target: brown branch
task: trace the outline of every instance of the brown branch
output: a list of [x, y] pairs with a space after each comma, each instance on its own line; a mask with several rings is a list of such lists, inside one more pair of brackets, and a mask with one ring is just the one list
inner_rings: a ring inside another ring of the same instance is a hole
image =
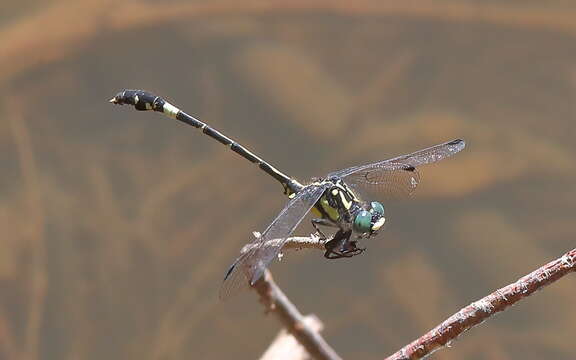
[[491, 294], [467, 306], [418, 339], [414, 341], [386, 359], [386, 360], [421, 359], [444, 347], [464, 332], [481, 323], [493, 315], [504, 310], [519, 301], [531, 295], [535, 292], [552, 283], [571, 272], [576, 272], [576, 248], [557, 259], [541, 267], [512, 284], [497, 290]]
[[[337, 360], [341, 359], [337, 353], [328, 345], [314, 325], [308, 321], [275, 283], [268, 269], [264, 274], [253, 286], [255, 290], [260, 296], [260, 300], [269, 311], [275, 313], [288, 332], [303, 346], [309, 355], [316, 359], [329, 360]], [[315, 235], [311, 235], [308, 237], [290, 237], [283, 246], [281, 250], [312, 248], [324, 250], [326, 241]], [[250, 243], [242, 248], [241, 253], [245, 253], [258, 244]], [[266, 243], [272, 245], [284, 239], [270, 239]], [[258, 238], [262, 235], [258, 232], [253, 232], [254, 236]]]
[[254, 288], [260, 296], [260, 299], [267, 309], [275, 314], [286, 328], [299, 342], [313, 358], [325, 360], [341, 360], [339, 356], [327, 343], [319, 333], [312, 327], [307, 324], [304, 317], [276, 284], [275, 284], [269, 271], [267, 269], [265, 273], [254, 285]]
[[[316, 249], [325, 250], [325, 243], [333, 238], [324, 239], [320, 239], [316, 234], [312, 234], [307, 237], [292, 237], [288, 238], [286, 243], [282, 246], [282, 250], [293, 249], [291, 250], [310, 249]], [[259, 245], [253, 243], [247, 243], [241, 250], [241, 254], [248, 252], [252, 248]], [[266, 241], [266, 244], [274, 245], [274, 244], [283, 240], [284, 239], [272, 239]], [[254, 238], [260, 238], [260, 233], [258, 232], [253, 232]]]
[[[306, 350], [298, 341], [298, 340], [285, 329], [282, 329], [263, 355], [261, 356], [260, 360], [310, 360], [311, 358]], [[322, 322], [314, 315], [309, 315], [304, 318], [305, 323], [315, 331], [318, 332], [322, 330], [323, 326]]]

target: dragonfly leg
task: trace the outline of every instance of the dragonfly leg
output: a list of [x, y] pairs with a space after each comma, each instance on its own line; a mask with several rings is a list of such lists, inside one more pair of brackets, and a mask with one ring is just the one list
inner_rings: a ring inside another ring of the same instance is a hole
[[348, 241], [343, 245], [347, 246], [344, 248], [343, 246], [343, 253], [350, 257], [360, 254], [366, 250], [366, 248], [361, 248], [357, 246], [357, 241], [355, 240], [351, 240], [353, 241]]
[[325, 240], [328, 238], [327, 237], [324, 233], [319, 227], [319, 225], [330, 227], [336, 227], [333, 223], [326, 219], [320, 218], [316, 218], [311, 220], [311, 222], [313, 226], [320, 238], [320, 240]]
[[332, 259], [347, 258], [352, 257], [361, 253], [366, 249], [360, 248], [356, 247], [357, 241], [350, 241], [349, 239], [351, 235], [351, 230], [345, 231], [339, 230], [332, 239], [325, 244], [326, 251], [324, 255], [327, 259]]

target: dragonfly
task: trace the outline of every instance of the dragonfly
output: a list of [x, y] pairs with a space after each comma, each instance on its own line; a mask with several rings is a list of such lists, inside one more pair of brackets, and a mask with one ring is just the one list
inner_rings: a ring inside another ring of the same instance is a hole
[[[254, 285], [257, 280], [261, 278], [269, 264], [280, 255], [282, 249], [291, 235], [308, 213], [312, 212], [315, 216], [311, 221], [320, 239], [325, 240], [325, 257], [329, 259], [348, 258], [362, 253], [365, 249], [358, 246], [358, 240], [370, 238], [378, 234], [385, 222], [384, 206], [380, 201], [365, 201], [361, 194], [370, 193], [377, 194], [382, 198], [387, 198], [410, 195], [414, 192], [421, 179], [417, 167], [442, 160], [461, 151], [465, 146], [465, 140], [456, 139], [411, 153], [380, 161], [338, 170], [304, 184], [282, 172], [234, 140], [171, 104], [163, 98], [142, 90], [122, 90], [111, 99], [111, 103], [122, 105], [132, 105], [138, 111], [156, 111], [199, 129], [205, 134], [228, 147], [242, 157], [257, 165], [262, 170], [280, 183], [289, 199], [286, 205], [262, 233], [249, 243], [227, 271], [220, 292], [220, 298], [225, 299], [236, 293], [239, 289]], [[328, 238], [319, 226], [337, 228], [335, 235]]]

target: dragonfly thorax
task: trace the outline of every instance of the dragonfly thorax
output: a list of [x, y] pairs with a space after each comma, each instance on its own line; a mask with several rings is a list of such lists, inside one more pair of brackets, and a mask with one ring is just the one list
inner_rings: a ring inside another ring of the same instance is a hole
[[347, 185], [340, 179], [328, 179], [320, 180], [310, 185], [316, 185], [326, 188], [314, 208], [315, 215], [325, 219], [341, 228], [346, 229], [351, 228], [352, 214], [356, 212], [356, 209], [360, 207], [360, 201]]
[[366, 237], [370, 236], [379, 230], [384, 223], [384, 209], [381, 203], [375, 201], [368, 203], [363, 202], [347, 184], [342, 179], [334, 178], [330, 178], [322, 182], [331, 184], [318, 202], [317, 207], [322, 217], [336, 224], [342, 229], [346, 230], [351, 229], [361, 236]]

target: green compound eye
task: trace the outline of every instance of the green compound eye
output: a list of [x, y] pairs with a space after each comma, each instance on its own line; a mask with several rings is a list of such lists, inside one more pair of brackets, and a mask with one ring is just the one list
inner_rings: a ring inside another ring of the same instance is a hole
[[384, 208], [382, 204], [378, 202], [374, 201], [372, 202], [371, 203], [371, 211], [380, 215], [380, 216], [384, 216]]
[[372, 214], [366, 210], [362, 210], [355, 216], [353, 227], [356, 232], [361, 233], [366, 233], [370, 231], [371, 229], [371, 224]]

